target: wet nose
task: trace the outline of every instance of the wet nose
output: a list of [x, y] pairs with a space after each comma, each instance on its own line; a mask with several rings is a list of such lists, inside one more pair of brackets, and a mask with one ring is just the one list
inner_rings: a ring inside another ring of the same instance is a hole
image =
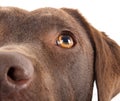
[[0, 92], [5, 93], [6, 93], [6, 94], [11, 92], [12, 91], [16, 91], [14, 90], [21, 89], [27, 87], [28, 83], [29, 84], [33, 77], [33, 74], [34, 70], [32, 62], [25, 56], [22, 54], [15, 52], [0, 52], [0, 80], [1, 90]]

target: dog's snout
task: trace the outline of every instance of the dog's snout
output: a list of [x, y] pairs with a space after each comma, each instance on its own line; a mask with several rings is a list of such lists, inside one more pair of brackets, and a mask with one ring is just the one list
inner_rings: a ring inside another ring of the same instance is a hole
[[26, 87], [27, 85], [32, 80], [33, 76], [34, 69], [32, 63], [28, 58], [21, 54], [16, 52], [0, 52], [0, 82], [1, 80], [0, 85], [1, 85], [3, 89], [1, 90], [7, 89], [7, 92], [12, 89], [13, 90], [17, 88], [18, 89], [20, 89]]

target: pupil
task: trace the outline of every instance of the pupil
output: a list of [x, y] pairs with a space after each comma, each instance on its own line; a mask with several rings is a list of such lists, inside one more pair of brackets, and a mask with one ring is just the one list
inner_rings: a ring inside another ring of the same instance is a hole
[[69, 39], [70, 40], [69, 36], [66, 36], [62, 37], [63, 42], [65, 43], [69, 43]]

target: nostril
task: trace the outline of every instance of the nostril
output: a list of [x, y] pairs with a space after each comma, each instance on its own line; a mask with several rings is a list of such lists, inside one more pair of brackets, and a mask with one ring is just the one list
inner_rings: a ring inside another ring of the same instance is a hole
[[7, 75], [10, 79], [14, 81], [18, 81], [17, 72], [16, 68], [14, 67], [10, 67], [10, 69], [8, 71]]
[[9, 82], [17, 84], [22, 84], [26, 83], [29, 78], [28, 77], [25, 73], [24, 70], [23, 70], [20, 68], [13, 66], [14, 67], [10, 67], [7, 73], [7, 77], [9, 81]]
[[17, 79], [15, 73], [15, 68], [14, 67], [10, 67], [10, 69], [8, 71], [7, 75], [11, 80], [16, 81]]

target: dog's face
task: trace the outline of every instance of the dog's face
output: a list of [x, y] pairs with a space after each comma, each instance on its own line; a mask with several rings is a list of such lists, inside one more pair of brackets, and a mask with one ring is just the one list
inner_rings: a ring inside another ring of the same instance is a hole
[[[23, 11], [23, 10], [12, 8], [0, 8], [0, 46], [1, 44], [0, 51], [0, 60], [5, 62], [0, 63], [0, 78], [0, 93], [2, 101], [61, 101], [75, 101], [79, 100], [84, 101], [90, 101], [92, 95], [93, 75], [93, 51], [92, 46], [84, 28], [70, 15], [62, 9], [57, 9], [49, 8], [39, 9], [32, 12]], [[10, 64], [6, 65], [3, 64]]]
[[68, 9], [64, 9], [44, 8], [40, 9], [30, 12], [16, 8], [0, 8], [0, 99], [3, 101], [91, 101], [92, 95], [93, 83], [94, 79], [96, 79], [99, 97], [99, 101], [108, 101], [120, 91], [120, 78], [119, 74], [120, 70], [120, 63], [119, 65], [120, 57], [120, 49], [118, 45], [101, 32], [98, 31], [89, 24], [76, 10]]

